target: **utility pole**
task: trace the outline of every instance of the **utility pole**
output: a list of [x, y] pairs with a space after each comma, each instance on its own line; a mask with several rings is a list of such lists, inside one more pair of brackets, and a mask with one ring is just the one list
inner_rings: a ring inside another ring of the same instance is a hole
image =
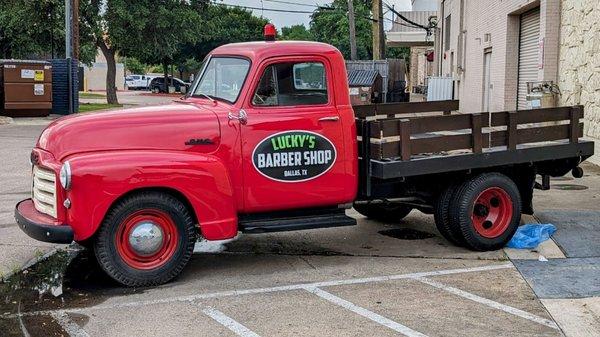
[[71, 0], [65, 0], [65, 58], [69, 60], [72, 56], [72, 38], [71, 34], [72, 32], [71, 21], [72, 23], [71, 16], [72, 12], [71, 7]]
[[385, 57], [384, 53], [385, 49], [385, 40], [383, 32], [383, 19], [382, 0], [372, 0], [372, 15], [375, 20], [373, 21], [372, 26], [373, 48], [373, 60], [379, 60]]
[[79, 49], [79, 0], [72, 0], [72, 15], [71, 13], [72, 21], [72, 50], [74, 60], [79, 60], [80, 53]]
[[355, 29], [355, 18], [354, 11], [353, 0], [348, 0], [348, 10], [349, 18], [350, 44], [351, 56], [351, 60], [356, 60], [357, 58], [356, 36]]

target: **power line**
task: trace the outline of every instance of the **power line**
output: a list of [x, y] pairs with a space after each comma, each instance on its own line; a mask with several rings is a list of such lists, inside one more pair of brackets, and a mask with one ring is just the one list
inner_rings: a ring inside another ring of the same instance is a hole
[[309, 4], [304, 4], [295, 2], [279, 0], [261, 0], [263, 1], [275, 3], [287, 4], [299, 6], [302, 6], [316, 8], [322, 7], [321, 6]]
[[229, 7], [233, 7], [246, 9], [250, 9], [266, 11], [279, 12], [289, 13], [304, 14], [311, 14], [314, 12], [312, 11], [288, 10], [281, 9], [265, 8], [239, 5], [220, 3], [216, 3], [216, 4], [225, 6]]
[[[231, 7], [241, 8], [246, 9], [251, 9], [265, 11], [280, 12], [285, 13], [308, 14], [312, 14], [315, 12], [313, 11], [289, 10], [283, 9], [279, 9], [259, 7], [239, 5], [220, 3], [214, 1], [215, 4], [220, 5]], [[331, 7], [323, 6], [316, 6], [316, 9], [328, 10], [332, 11], [336, 10], [340, 10], [340, 8]], [[378, 20], [370, 17], [359, 15], [355, 13], [356, 16], [374, 22], [378, 22]], [[280, 0], [263, 0], [266, 1], [270, 1], [274, 2]], [[384, 19], [391, 21], [388, 17]]]
[[422, 25], [411, 20], [405, 17], [393, 8], [386, 4], [386, 5], [390, 11], [391, 11], [404, 21], [414, 26], [412, 27], [415, 28], [420, 28], [426, 30], [429, 34], [430, 28], [430, 27]]

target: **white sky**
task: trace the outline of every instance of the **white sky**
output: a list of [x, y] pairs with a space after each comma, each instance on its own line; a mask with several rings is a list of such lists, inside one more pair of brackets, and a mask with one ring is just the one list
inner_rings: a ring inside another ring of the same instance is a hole
[[[288, 26], [298, 24], [303, 24], [308, 27], [310, 20], [310, 13], [291, 13], [271, 11], [266, 9], [274, 9], [288, 11], [292, 11], [311, 12], [315, 10], [317, 5], [329, 4], [333, 0], [216, 0], [215, 2], [219, 3], [260, 8], [264, 8], [266, 10], [257, 9], [253, 9], [254, 14], [258, 16], [263, 16], [272, 22], [279, 29], [284, 26]], [[411, 10], [411, 0], [383, 0], [387, 3], [394, 6], [397, 11]], [[386, 12], [384, 4], [384, 17], [391, 19], [392, 12]], [[391, 26], [391, 21], [386, 20], [386, 30]]]

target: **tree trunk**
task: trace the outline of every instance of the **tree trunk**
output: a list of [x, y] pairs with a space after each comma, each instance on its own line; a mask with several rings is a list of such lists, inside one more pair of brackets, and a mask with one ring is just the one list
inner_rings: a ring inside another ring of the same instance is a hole
[[167, 93], [168, 93], [168, 85], [169, 87], [168, 78], [168, 63], [167, 59], [164, 59], [163, 62], [164, 80], [164, 92]]
[[101, 50], [106, 60], [107, 64], [106, 87], [106, 95], [108, 104], [118, 104], [117, 90], [116, 85], [116, 69], [115, 52], [111, 47], [110, 49], [103, 39], [99, 38], [97, 41], [97, 45]]

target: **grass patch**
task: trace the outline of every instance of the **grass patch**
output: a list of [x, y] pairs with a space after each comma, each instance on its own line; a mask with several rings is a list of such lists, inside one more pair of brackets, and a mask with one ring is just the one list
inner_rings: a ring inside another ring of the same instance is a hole
[[101, 99], [106, 98], [106, 96], [102, 94], [97, 93], [83, 92], [79, 92], [79, 98], [90, 99]]
[[79, 112], [82, 113], [115, 108], [123, 107], [122, 106], [121, 104], [116, 104], [96, 103], [80, 103], [79, 106]]

